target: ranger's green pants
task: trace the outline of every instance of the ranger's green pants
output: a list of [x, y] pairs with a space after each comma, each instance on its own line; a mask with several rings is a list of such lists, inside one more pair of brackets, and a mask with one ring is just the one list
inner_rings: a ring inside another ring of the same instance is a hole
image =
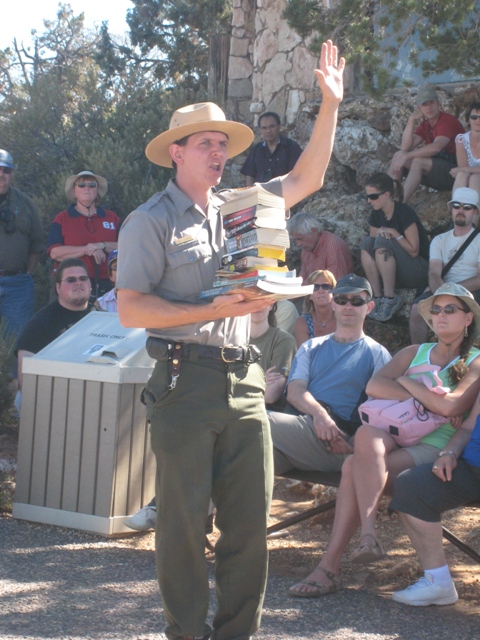
[[171, 640], [180, 640], [184, 635], [201, 636], [211, 630], [206, 621], [209, 599], [209, 589], [205, 551], [205, 527], [210, 496], [217, 507], [216, 524], [221, 533], [215, 549], [218, 610], [214, 618], [212, 640], [247, 640], [259, 627], [267, 574], [266, 532], [273, 482], [272, 448], [264, 401], [265, 376], [259, 364], [226, 363], [208, 359], [195, 359], [194, 347], [188, 361], [183, 361], [175, 390], [166, 391], [171, 379], [169, 362], [158, 361], [145, 393], [151, 428], [151, 442], [157, 461], [156, 503], [157, 507], [156, 551], [157, 571], [167, 624], [166, 635]]

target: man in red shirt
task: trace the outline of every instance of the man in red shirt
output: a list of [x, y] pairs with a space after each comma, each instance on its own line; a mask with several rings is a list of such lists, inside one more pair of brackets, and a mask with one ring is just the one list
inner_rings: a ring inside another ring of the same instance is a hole
[[300, 275], [305, 281], [311, 273], [317, 270], [329, 270], [337, 280], [353, 271], [353, 262], [350, 250], [346, 242], [341, 238], [330, 232], [324, 230], [322, 221], [312, 214], [304, 212], [293, 215], [288, 224], [290, 238], [302, 249], [301, 256], [301, 266]]
[[[416, 189], [422, 184], [437, 190], [452, 190], [454, 180], [450, 173], [451, 169], [456, 166], [455, 138], [459, 133], [464, 133], [464, 129], [458, 119], [452, 115], [440, 110], [438, 96], [433, 87], [426, 85], [419, 89], [416, 99], [417, 107], [408, 120], [402, 138], [401, 148], [392, 158], [389, 173], [393, 179], [401, 179], [407, 169], [408, 173], [404, 186], [404, 202], [408, 202]], [[422, 122], [415, 128], [415, 123], [421, 118]]]

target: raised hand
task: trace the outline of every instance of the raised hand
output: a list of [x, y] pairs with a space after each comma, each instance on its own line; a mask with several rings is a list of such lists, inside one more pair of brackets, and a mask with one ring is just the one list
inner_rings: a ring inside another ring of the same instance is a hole
[[343, 74], [345, 66], [345, 60], [342, 56], [338, 61], [338, 50], [331, 40], [326, 41], [328, 42], [322, 44], [320, 68], [315, 70], [319, 86], [322, 92], [324, 99], [339, 102], [343, 99]]

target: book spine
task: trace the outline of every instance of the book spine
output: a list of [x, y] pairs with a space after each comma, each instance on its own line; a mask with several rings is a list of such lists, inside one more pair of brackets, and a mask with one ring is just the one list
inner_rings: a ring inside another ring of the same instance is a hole
[[242, 233], [255, 229], [255, 224], [256, 218], [252, 218], [252, 219], [244, 221], [240, 223], [225, 230], [225, 234], [226, 238], [231, 238]]
[[234, 283], [223, 286], [216, 287], [203, 291], [199, 295], [199, 299], [205, 298], [209, 298], [218, 296], [223, 295], [236, 290], [241, 291], [244, 289], [257, 286], [258, 278], [250, 280], [243, 283]]
[[227, 228], [234, 225], [247, 220], [254, 218], [256, 215], [257, 206], [253, 206], [243, 210], [234, 212], [225, 216], [222, 220], [224, 228]]
[[251, 275], [245, 276], [241, 275], [241, 274], [234, 279], [219, 279], [213, 283], [213, 287], [217, 289], [222, 288], [229, 286], [232, 288], [237, 288], [246, 284], [251, 283], [255, 283], [260, 280], [265, 279], [265, 276]]
[[258, 248], [252, 248], [241, 251], [233, 255], [224, 255], [221, 261], [223, 265], [228, 265], [248, 256], [258, 256]]
[[246, 249], [260, 243], [259, 237], [258, 236], [257, 229], [253, 229], [242, 234], [231, 238], [227, 238], [225, 244], [227, 251], [231, 253], [236, 250]]

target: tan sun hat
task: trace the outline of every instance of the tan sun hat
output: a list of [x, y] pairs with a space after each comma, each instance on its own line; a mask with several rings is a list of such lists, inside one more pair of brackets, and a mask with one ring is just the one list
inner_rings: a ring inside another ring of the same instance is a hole
[[238, 155], [250, 146], [254, 137], [253, 131], [246, 125], [232, 121], [227, 121], [224, 112], [215, 103], [207, 102], [185, 106], [174, 112], [170, 121], [169, 130], [162, 133], [152, 140], [146, 147], [146, 156], [152, 162], [163, 167], [172, 167], [172, 160], [168, 149], [172, 143], [192, 134], [207, 131], [214, 131], [225, 133], [229, 138], [228, 151], [228, 159]]
[[475, 300], [471, 292], [461, 285], [456, 283], [443, 283], [435, 292], [432, 296], [418, 303], [418, 311], [431, 329], [433, 329], [432, 316], [430, 312], [431, 307], [434, 302], [435, 298], [441, 295], [448, 295], [453, 296], [463, 301], [474, 315], [474, 337], [477, 338], [480, 336], [480, 307]]
[[85, 176], [86, 178], [90, 177], [95, 179], [97, 183], [98, 187], [98, 196], [99, 198], [103, 197], [106, 193], [108, 189], [108, 185], [107, 180], [103, 177], [95, 174], [91, 171], [85, 170], [77, 174], [68, 177], [65, 184], [65, 192], [68, 199], [73, 202], [75, 200], [74, 191], [74, 185], [78, 178]]

